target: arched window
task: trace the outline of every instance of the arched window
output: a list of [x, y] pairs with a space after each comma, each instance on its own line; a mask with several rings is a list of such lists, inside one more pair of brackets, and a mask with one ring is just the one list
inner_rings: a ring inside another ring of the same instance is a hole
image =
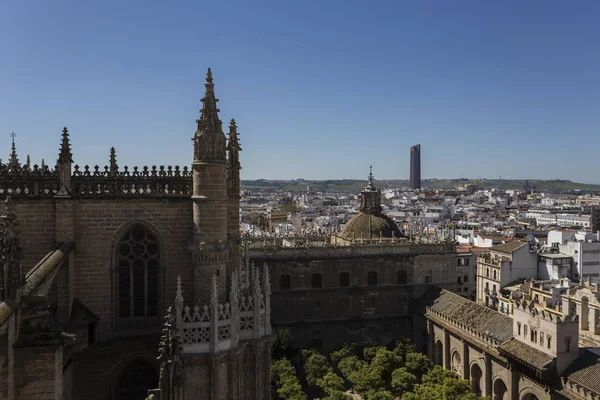
[[369, 271], [367, 277], [367, 285], [370, 286], [377, 286], [378, 282], [377, 275], [377, 271]]
[[117, 262], [118, 310], [119, 318], [154, 317], [158, 316], [159, 302], [159, 278], [160, 256], [159, 244], [155, 236], [140, 224], [136, 224], [122, 236], [117, 248]]
[[397, 273], [397, 284], [407, 284], [407, 272], [403, 270], [398, 270]]
[[289, 290], [291, 287], [291, 276], [288, 274], [284, 274], [280, 276], [280, 290]]

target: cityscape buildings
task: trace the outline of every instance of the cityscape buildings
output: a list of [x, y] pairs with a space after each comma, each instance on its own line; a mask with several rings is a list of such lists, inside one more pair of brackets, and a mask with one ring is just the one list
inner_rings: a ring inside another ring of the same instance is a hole
[[106, 168], [75, 165], [68, 128], [64, 128], [56, 166], [21, 164], [14, 141], [7, 164], [0, 164], [0, 192], [5, 200], [0, 225], [0, 399], [163, 399], [270, 399], [271, 390], [270, 366], [274, 329], [289, 328], [297, 347], [329, 351], [349, 341], [361, 346], [390, 343], [399, 338], [408, 338], [436, 364], [467, 380], [476, 394], [499, 399], [600, 399], [600, 235], [597, 231], [599, 193], [536, 191], [482, 187], [480, 182], [463, 181], [451, 188], [435, 189], [420, 178], [420, 144], [412, 147], [410, 187], [375, 180], [372, 171], [359, 190], [304, 181], [240, 182], [240, 141], [236, 122], [231, 120], [226, 138], [219, 115], [212, 74], [209, 68], [193, 145], [192, 166], [119, 167], [116, 150], [111, 147]]

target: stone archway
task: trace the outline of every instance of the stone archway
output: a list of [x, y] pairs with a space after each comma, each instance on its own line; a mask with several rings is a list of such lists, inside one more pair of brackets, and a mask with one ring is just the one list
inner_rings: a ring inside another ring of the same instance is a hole
[[438, 340], [435, 342], [434, 355], [434, 363], [437, 365], [443, 366], [443, 353], [444, 353], [442, 341]]
[[508, 400], [507, 387], [505, 383], [504, 383], [502, 379], [499, 378], [494, 381], [493, 388], [493, 393], [492, 400]]
[[527, 393], [520, 399], [523, 400], [539, 400], [539, 398], [535, 395], [532, 393]]
[[474, 363], [471, 367], [470, 376], [471, 374], [471, 388], [474, 393], [479, 396], [481, 396], [482, 390], [481, 391], [482, 375], [482, 371], [478, 364]]
[[146, 398], [149, 389], [153, 389], [158, 387], [158, 374], [150, 364], [141, 358], [136, 358], [129, 363], [121, 372], [116, 382], [115, 395], [115, 400], [138, 400]]

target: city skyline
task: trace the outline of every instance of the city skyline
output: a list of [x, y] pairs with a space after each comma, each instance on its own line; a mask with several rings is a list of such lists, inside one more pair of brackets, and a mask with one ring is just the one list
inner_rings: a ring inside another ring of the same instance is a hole
[[[422, 158], [422, 178], [456, 178], [464, 176], [511, 179], [564, 179], [586, 183], [600, 183], [591, 166], [600, 139], [597, 134], [600, 84], [595, 76], [600, 59], [594, 50], [600, 31], [596, 23], [600, 5], [588, 1], [573, 5], [549, 4], [535, 1], [527, 4], [511, 2], [496, 5], [467, 2], [450, 6], [436, 3], [382, 3], [377, 9], [361, 3], [326, 3], [315, 13], [311, 4], [250, 6], [238, 2], [233, 8], [216, 4], [201, 7], [189, 1], [176, 10], [158, 4], [126, 3], [87, 4], [43, 3], [32, 9], [20, 3], [5, 4], [0, 15], [0, 43], [7, 61], [0, 66], [0, 158], [5, 161], [10, 153], [10, 132], [15, 130], [17, 150], [22, 163], [30, 153], [32, 162], [52, 165], [57, 157], [61, 129], [66, 125], [71, 133], [75, 163], [105, 166], [111, 145], [116, 148], [119, 165], [141, 165], [151, 159], [157, 165], [189, 164], [192, 157], [188, 142], [195, 131], [206, 68], [213, 67], [216, 96], [229, 99], [220, 115], [225, 127], [232, 117], [237, 120], [243, 149], [241, 179], [363, 179], [365, 167], [372, 163], [379, 179], [409, 179], [409, 159], [405, 149], [418, 142], [427, 149]], [[197, 15], [214, 15], [197, 24]]]

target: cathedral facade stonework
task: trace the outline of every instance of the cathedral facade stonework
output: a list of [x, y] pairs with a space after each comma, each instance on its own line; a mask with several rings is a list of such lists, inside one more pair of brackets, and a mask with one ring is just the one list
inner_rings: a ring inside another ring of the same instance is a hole
[[[8, 163], [0, 165], [0, 196], [8, 198], [2, 219], [0, 287], [0, 399], [105, 399], [124, 400], [145, 398], [149, 389], [161, 388], [153, 396], [168, 399], [264, 399], [269, 397], [271, 328], [270, 322], [270, 290], [262, 267], [244, 273], [255, 281], [246, 284], [230, 276], [244, 274], [239, 252], [239, 145], [235, 120], [230, 123], [228, 144], [221, 127], [210, 69], [195, 137], [192, 166], [118, 167], [116, 150], [110, 149], [107, 167], [78, 166], [70, 150], [70, 133], [64, 128], [56, 167], [19, 162], [15, 145]], [[182, 369], [167, 384], [161, 372], [167, 359], [156, 360], [169, 307], [173, 309], [175, 335], [181, 339]], [[238, 304], [246, 295], [256, 301], [252, 304]], [[160, 394], [163, 389], [180, 397]], [[258, 371], [249, 377], [248, 368]]]

